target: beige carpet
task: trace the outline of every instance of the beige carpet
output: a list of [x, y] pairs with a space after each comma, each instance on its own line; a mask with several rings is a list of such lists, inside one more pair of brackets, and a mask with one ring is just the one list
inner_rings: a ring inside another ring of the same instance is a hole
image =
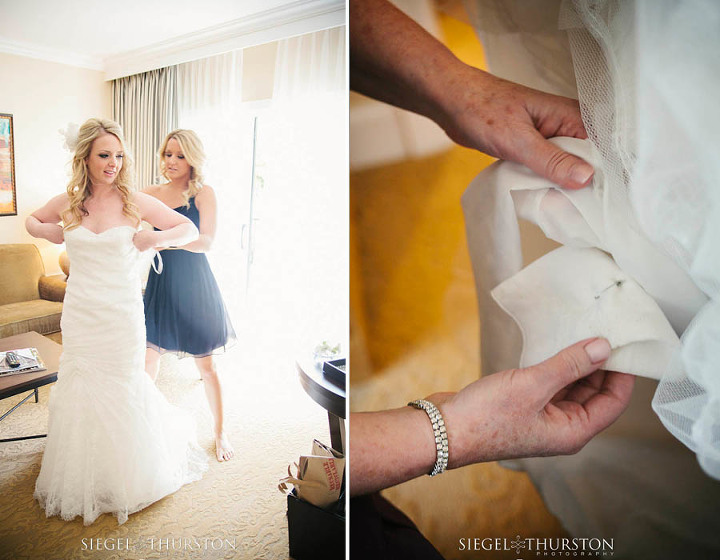
[[[111, 515], [103, 515], [91, 526], [85, 527], [79, 518], [69, 522], [47, 517], [32, 497], [45, 443], [44, 439], [0, 444], [0, 559], [173, 559], [198, 558], [285, 559], [289, 558], [285, 496], [277, 491], [277, 480], [285, 475], [288, 464], [309, 451], [314, 437], [329, 444], [327, 414], [305, 394], [299, 383], [292, 356], [281, 356], [276, 349], [251, 355], [247, 348], [238, 345], [217, 361], [224, 380], [227, 414], [226, 427], [236, 451], [235, 460], [219, 464], [214, 458], [214, 444], [211, 434], [211, 419], [202, 384], [191, 360], [179, 361], [171, 356], [163, 356], [158, 386], [170, 401], [192, 412], [197, 420], [199, 443], [212, 458], [209, 470], [201, 481], [185, 486], [174, 494], [133, 515], [121, 527]], [[47, 402], [49, 386], [40, 391], [40, 403], [26, 403], [0, 423], [0, 438], [46, 432], [47, 426]], [[86, 550], [96, 542], [90, 539], [100, 539], [105, 546], [130, 545], [130, 550]], [[21, 398], [0, 400], [0, 411], [6, 411]], [[159, 539], [173, 539], [162, 542], [163, 550], [158, 550]]]
[[[516, 559], [515, 551], [475, 551], [461, 550], [460, 539], [513, 538], [517, 535], [542, 538], [567, 536], [554, 516], [549, 513], [526, 474], [509, 470], [496, 463], [486, 463], [447, 472], [437, 477], [423, 477], [387, 490], [383, 494], [411, 518], [423, 533], [447, 559]], [[369, 381], [352, 387], [351, 410], [366, 411], [394, 408], [437, 391], [456, 390], [474, 381], [479, 370], [479, 360], [477, 354], [477, 324], [470, 323], [455, 327], [451, 335], [440, 335], [430, 339]]]

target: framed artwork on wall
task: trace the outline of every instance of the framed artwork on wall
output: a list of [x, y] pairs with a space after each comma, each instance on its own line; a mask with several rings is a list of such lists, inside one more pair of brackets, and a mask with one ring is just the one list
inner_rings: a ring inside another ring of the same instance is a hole
[[16, 188], [14, 158], [13, 125], [13, 118], [11, 114], [6, 114], [0, 113], [0, 216], [12, 216], [17, 215]]

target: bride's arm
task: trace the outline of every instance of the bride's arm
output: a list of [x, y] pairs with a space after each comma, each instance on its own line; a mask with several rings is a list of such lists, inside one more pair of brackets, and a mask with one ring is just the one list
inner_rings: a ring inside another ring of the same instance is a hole
[[155, 198], [144, 193], [135, 193], [134, 200], [140, 211], [142, 219], [161, 231], [140, 230], [135, 236], [133, 241], [138, 250], [143, 251], [153, 248], [164, 248], [172, 246], [181, 246], [190, 243], [198, 238], [198, 231], [194, 224], [187, 218], [171, 209]]
[[67, 208], [68, 204], [67, 194], [64, 193], [53, 198], [42, 207], [34, 212], [26, 219], [25, 224], [26, 229], [33, 237], [46, 239], [56, 244], [60, 244], [64, 242], [64, 235], [62, 226], [58, 223], [61, 221], [61, 213]]

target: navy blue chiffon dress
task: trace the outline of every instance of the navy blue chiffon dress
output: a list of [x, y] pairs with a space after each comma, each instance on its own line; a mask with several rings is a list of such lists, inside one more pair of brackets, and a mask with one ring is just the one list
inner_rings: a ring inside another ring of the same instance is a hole
[[[236, 335], [229, 318], [219, 289], [205, 254], [178, 249], [161, 251], [163, 266], [159, 274], [151, 267], [144, 297], [147, 347], [162, 353], [170, 352], [182, 357], [203, 357], [223, 351], [236, 340]], [[200, 216], [193, 197], [189, 199], [190, 207], [181, 206], [174, 210], [187, 217], [199, 228]]]

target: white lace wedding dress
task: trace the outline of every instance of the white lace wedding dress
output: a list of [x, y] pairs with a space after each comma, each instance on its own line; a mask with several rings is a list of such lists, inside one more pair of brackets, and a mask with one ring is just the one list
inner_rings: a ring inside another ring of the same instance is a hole
[[[539, 362], [570, 343], [589, 336], [606, 336], [614, 350], [608, 367], [639, 375], [629, 407], [616, 423], [573, 456], [532, 458], [513, 461], [512, 466], [527, 471], [547, 506], [573, 537], [615, 538], [614, 559], [720, 558], [720, 223], [720, 107], [715, 98], [720, 82], [720, 4], [706, 0], [549, 0], [529, 3], [518, 0], [464, 0], [482, 41], [491, 71], [505, 78], [546, 91], [578, 98], [589, 140], [558, 138], [551, 141], [594, 164], [593, 186], [576, 191], [561, 190], [514, 162], [497, 163], [480, 173], [463, 196], [469, 247], [479, 295], [484, 374]], [[524, 268], [518, 217], [536, 223], [547, 236], [565, 245]]]
[[199, 479], [207, 468], [207, 458], [195, 442], [195, 423], [188, 414], [168, 403], [144, 370], [145, 332], [141, 285], [141, 254], [131, 242], [136, 229], [129, 226], [114, 227], [98, 234], [80, 226], [64, 233], [72, 269], [68, 282], [62, 317], [63, 350], [56, 384], [51, 391], [48, 438], [34, 495], [49, 515], [59, 515], [67, 521], [81, 514], [87, 526], [103, 513], [110, 512], [122, 523], [133, 513], [175, 491], [186, 483]]

